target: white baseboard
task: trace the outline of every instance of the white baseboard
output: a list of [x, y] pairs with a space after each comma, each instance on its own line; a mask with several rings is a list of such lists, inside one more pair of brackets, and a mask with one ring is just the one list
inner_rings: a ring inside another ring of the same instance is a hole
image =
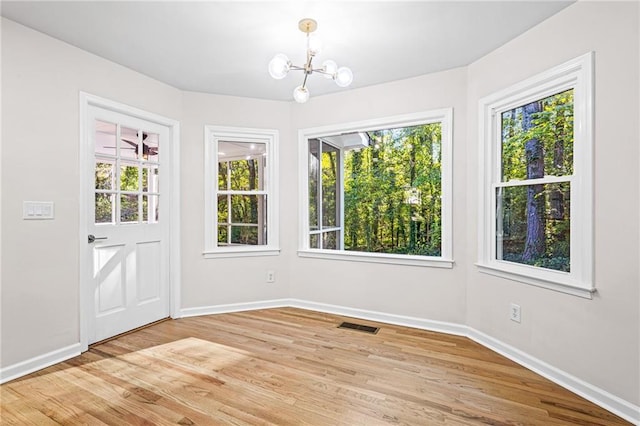
[[363, 319], [390, 324], [404, 326], [454, 335], [466, 336], [468, 327], [453, 323], [430, 320], [419, 318], [381, 312], [353, 308], [335, 305], [313, 302], [296, 299], [289, 299], [289, 306], [299, 308]]
[[524, 352], [475, 329], [469, 327], [467, 337], [515, 362], [563, 387], [636, 425], [640, 425], [640, 407], [622, 399], [602, 389], [592, 385], [574, 376], [551, 365]]
[[81, 354], [81, 346], [79, 342], [65, 347], [32, 358], [7, 367], [0, 369], [0, 384], [7, 382], [69, 359]]
[[291, 306], [290, 299], [277, 299], [273, 300], [250, 302], [208, 306], [193, 308], [185, 308], [180, 310], [180, 318], [216, 314], [237, 312], [273, 308], [284, 307]]

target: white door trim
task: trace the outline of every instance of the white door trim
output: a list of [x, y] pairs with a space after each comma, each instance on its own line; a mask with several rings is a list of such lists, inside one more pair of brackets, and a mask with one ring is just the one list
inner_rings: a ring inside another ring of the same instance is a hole
[[169, 164], [165, 166], [169, 168], [168, 190], [167, 194], [170, 206], [169, 231], [169, 298], [170, 314], [172, 318], [180, 317], [180, 296], [181, 292], [180, 271], [180, 123], [176, 120], [168, 118], [133, 107], [83, 92], [79, 93], [80, 130], [79, 151], [80, 192], [79, 197], [79, 280], [80, 348], [84, 353], [88, 348], [88, 328], [89, 318], [93, 313], [91, 309], [92, 298], [85, 280], [88, 262], [87, 255], [87, 208], [88, 180], [83, 178], [88, 176], [87, 145], [86, 141], [92, 128], [87, 126], [88, 110], [90, 106], [94, 106], [135, 117], [168, 127], [171, 159]]

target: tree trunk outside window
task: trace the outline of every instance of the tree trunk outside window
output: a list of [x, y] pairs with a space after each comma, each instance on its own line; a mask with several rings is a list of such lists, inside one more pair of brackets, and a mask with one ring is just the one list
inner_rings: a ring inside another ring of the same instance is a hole
[[[533, 263], [545, 254], [545, 227], [544, 210], [545, 204], [544, 189], [544, 185], [529, 185], [527, 189], [526, 214], [527, 228], [525, 246], [522, 258], [523, 262], [528, 263]], [[525, 151], [527, 179], [534, 179], [544, 177], [544, 150], [542, 141], [534, 137], [525, 142]], [[535, 125], [533, 121], [534, 114], [541, 112], [542, 106], [540, 101], [535, 101], [523, 107], [523, 130], [526, 132], [530, 131]]]

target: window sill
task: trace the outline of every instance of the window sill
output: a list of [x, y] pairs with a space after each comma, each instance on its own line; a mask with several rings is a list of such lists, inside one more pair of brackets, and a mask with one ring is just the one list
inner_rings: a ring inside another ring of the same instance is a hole
[[559, 292], [588, 299], [593, 299], [593, 295], [597, 290], [594, 288], [588, 288], [576, 286], [569, 283], [566, 279], [567, 274], [563, 273], [558, 273], [558, 277], [566, 278], [564, 280], [559, 279], [555, 280], [532, 276], [528, 274], [517, 271], [509, 270], [499, 265], [475, 263], [480, 272], [491, 275], [507, 279], [521, 282], [527, 284]]
[[280, 254], [280, 248], [266, 247], [238, 247], [220, 248], [203, 252], [203, 258], [208, 259], [224, 258], [243, 257], [270, 256], [275, 256]]
[[433, 257], [409, 255], [401, 255], [343, 251], [312, 249], [307, 249], [305, 250], [298, 250], [298, 257], [316, 258], [332, 260], [365, 262], [387, 264], [429, 267], [452, 269], [454, 261], [446, 259]]

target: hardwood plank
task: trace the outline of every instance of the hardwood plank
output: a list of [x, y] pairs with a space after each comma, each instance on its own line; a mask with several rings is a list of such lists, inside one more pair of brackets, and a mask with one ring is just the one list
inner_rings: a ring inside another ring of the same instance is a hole
[[[0, 386], [0, 415], [2, 425], [86, 424], [91, 425], [374, 425], [402, 424], [413, 425], [626, 425], [625, 421], [528, 370], [466, 338], [293, 308], [280, 308], [189, 318], [161, 322], [91, 347], [89, 351], [77, 357]], [[343, 321], [363, 323], [381, 328], [376, 335], [336, 328]]]

